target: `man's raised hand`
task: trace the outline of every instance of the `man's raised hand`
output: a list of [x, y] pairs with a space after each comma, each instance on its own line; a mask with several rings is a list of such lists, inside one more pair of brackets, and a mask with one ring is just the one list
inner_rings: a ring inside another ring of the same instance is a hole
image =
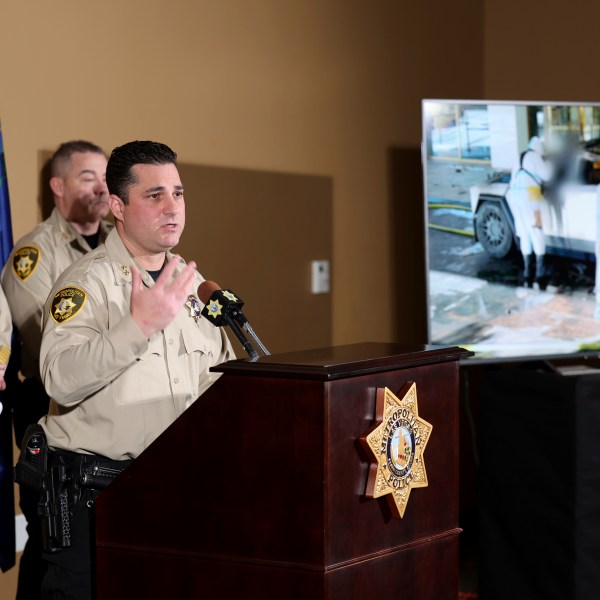
[[195, 276], [196, 262], [190, 261], [180, 273], [176, 273], [176, 268], [180, 261], [179, 257], [175, 256], [168, 262], [152, 287], [148, 288], [144, 286], [140, 272], [134, 265], [131, 266], [132, 274], [132, 286], [130, 308], [132, 316], [148, 340], [155, 333], [165, 328], [173, 319], [192, 291], [191, 289]]

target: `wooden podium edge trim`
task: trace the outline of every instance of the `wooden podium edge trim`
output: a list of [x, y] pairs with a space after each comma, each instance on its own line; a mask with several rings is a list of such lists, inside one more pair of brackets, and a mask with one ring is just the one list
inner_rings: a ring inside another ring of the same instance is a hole
[[437, 355], [435, 351], [431, 351], [426, 354], [418, 354], [380, 358], [368, 360], [338, 364], [299, 364], [264, 362], [259, 361], [251, 362], [244, 359], [238, 359], [226, 362], [210, 368], [210, 372], [220, 372], [233, 375], [290, 378], [331, 381], [344, 378], [361, 376], [405, 368], [449, 362], [457, 362], [466, 355], [464, 350], [457, 348], [450, 352], [446, 348]]
[[177, 551], [164, 548], [155, 549], [140, 546], [136, 547], [118, 544], [97, 544], [97, 552], [109, 554], [113, 551], [131, 554], [164, 555], [177, 556], [194, 561], [199, 561], [229, 563], [244, 565], [262, 566], [266, 568], [279, 568], [320, 573], [329, 573], [344, 568], [377, 559], [384, 556], [393, 554], [426, 544], [433, 543], [456, 537], [462, 532], [462, 528], [456, 528], [437, 534], [428, 536], [409, 542], [368, 554], [346, 561], [324, 566], [305, 563], [294, 563], [283, 561], [252, 559], [245, 557], [231, 557], [186, 551]]

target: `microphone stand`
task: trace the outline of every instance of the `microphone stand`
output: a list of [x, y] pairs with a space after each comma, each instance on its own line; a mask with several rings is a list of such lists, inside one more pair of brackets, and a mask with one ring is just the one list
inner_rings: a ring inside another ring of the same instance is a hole
[[[258, 360], [259, 355], [250, 342], [245, 336], [242, 330], [243, 329], [250, 335], [265, 356], [271, 354], [255, 333], [241, 309], [243, 302], [230, 290], [222, 290], [216, 283], [204, 281], [199, 287], [197, 291], [205, 306], [200, 313], [207, 318], [214, 317], [213, 324], [218, 327], [225, 323], [229, 326], [248, 355], [251, 362]], [[214, 305], [210, 310], [208, 305], [214, 297]], [[223, 306], [219, 303], [219, 299], [223, 302]]]
[[246, 352], [247, 352], [252, 362], [256, 361], [260, 357], [250, 342], [246, 337], [234, 319], [225, 313], [224, 318], [231, 329], [234, 333]]
[[228, 323], [242, 345], [250, 357], [251, 361], [255, 361], [260, 357], [251, 344], [243, 334], [239, 326], [240, 323], [241, 326], [251, 337], [258, 346], [264, 355], [270, 355], [270, 353], [255, 333], [248, 320], [241, 311], [234, 307], [231, 311], [231, 316], [228, 311], [225, 313], [225, 317]]
[[258, 360], [259, 356], [249, 340], [247, 339], [242, 331], [242, 328], [248, 333], [259, 347], [264, 356], [270, 355], [270, 353], [258, 337], [246, 319], [241, 329], [236, 320], [236, 319], [226, 312], [223, 317], [249, 356], [251, 362]]
[[265, 356], [270, 354], [270, 353], [258, 337], [248, 322], [246, 322], [243, 327], [256, 343]]

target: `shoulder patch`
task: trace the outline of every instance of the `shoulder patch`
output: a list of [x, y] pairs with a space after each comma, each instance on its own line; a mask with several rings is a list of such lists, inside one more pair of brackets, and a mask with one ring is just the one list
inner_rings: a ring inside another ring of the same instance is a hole
[[27, 280], [31, 276], [38, 264], [41, 254], [40, 249], [35, 246], [22, 246], [15, 251], [13, 258], [13, 270], [16, 276], [23, 281]]
[[55, 294], [50, 307], [50, 315], [56, 323], [61, 324], [75, 316], [81, 309], [84, 305], [87, 298], [86, 292], [79, 288], [75, 287], [67, 287], [60, 290]]

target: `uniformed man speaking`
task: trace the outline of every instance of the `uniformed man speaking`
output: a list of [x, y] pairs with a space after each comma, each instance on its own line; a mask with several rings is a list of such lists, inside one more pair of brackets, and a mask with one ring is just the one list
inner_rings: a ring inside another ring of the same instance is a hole
[[[211, 367], [235, 356], [223, 329], [214, 327], [201, 316], [197, 289], [202, 280], [194, 262], [187, 263], [169, 251], [178, 243], [185, 224], [184, 190], [177, 170], [175, 152], [161, 143], [137, 140], [114, 149], [109, 159], [106, 176], [115, 227], [102, 245], [73, 264], [59, 278], [46, 303], [39, 369], [51, 401], [49, 414], [40, 420], [50, 448], [47, 467], [52, 473], [47, 511], [58, 519], [68, 539], [54, 539], [45, 556], [49, 567], [42, 586], [42, 598], [94, 598], [92, 549], [95, 543], [91, 519], [94, 499], [110, 478], [124, 469], [215, 381], [219, 374], [208, 372]], [[57, 514], [57, 498], [69, 500], [69, 515]]]

